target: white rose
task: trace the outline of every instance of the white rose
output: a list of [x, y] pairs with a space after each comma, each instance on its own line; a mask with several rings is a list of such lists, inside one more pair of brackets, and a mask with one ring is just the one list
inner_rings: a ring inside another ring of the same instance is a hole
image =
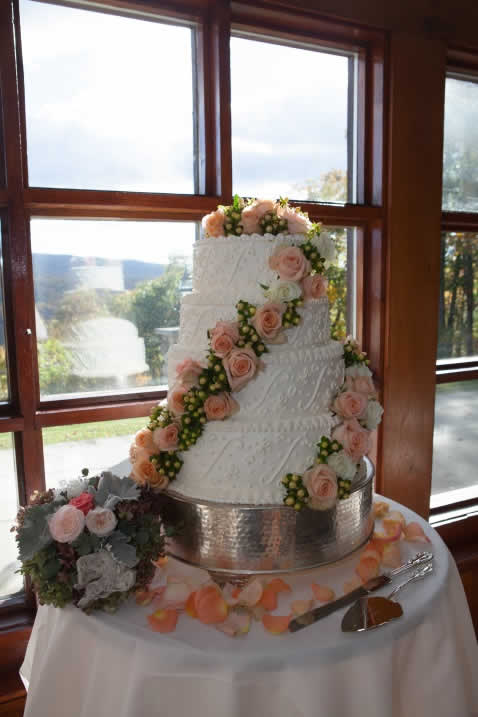
[[86, 526], [90, 532], [100, 537], [103, 537], [109, 534], [115, 529], [117, 522], [116, 516], [110, 509], [98, 507], [89, 511], [86, 517]]
[[70, 500], [73, 498], [77, 497], [82, 493], [87, 491], [88, 483], [85, 479], [78, 478], [67, 482], [66, 487], [66, 491], [68, 499]]
[[327, 465], [329, 465], [340, 478], [351, 480], [353, 479], [357, 471], [357, 467], [353, 460], [346, 454], [344, 450], [339, 451], [339, 452], [331, 454], [327, 459]]
[[356, 364], [345, 369], [345, 375], [353, 377], [362, 376], [366, 376], [371, 377], [372, 373], [370, 369], [364, 364]]
[[302, 294], [301, 286], [298, 282], [288, 281], [274, 280], [269, 286], [267, 290], [264, 290], [264, 296], [273, 302], [276, 301], [285, 303], [292, 300], [301, 298]]
[[336, 251], [335, 244], [327, 232], [321, 232], [319, 236], [316, 235], [311, 241], [319, 253], [325, 260], [327, 266], [332, 263], [336, 262]]
[[383, 408], [379, 402], [375, 400], [369, 400], [367, 410], [365, 418], [365, 427], [371, 431], [375, 430], [381, 421], [382, 416], [383, 412]]

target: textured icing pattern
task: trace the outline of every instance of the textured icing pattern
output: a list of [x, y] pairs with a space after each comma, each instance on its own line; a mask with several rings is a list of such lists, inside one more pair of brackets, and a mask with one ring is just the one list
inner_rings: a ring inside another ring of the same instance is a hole
[[[258, 418], [273, 416], [280, 418], [300, 415], [307, 416], [316, 416], [329, 410], [332, 399], [343, 381], [343, 363], [340, 359], [343, 349], [338, 342], [331, 341], [324, 347], [303, 349], [299, 352], [275, 352], [276, 346], [272, 347], [271, 353], [265, 354], [261, 357], [266, 367], [235, 396], [240, 406], [239, 413], [228, 419], [227, 423], [238, 422], [249, 422]], [[204, 352], [193, 352], [174, 345], [168, 353], [168, 366], [171, 384], [174, 380], [176, 365], [186, 357], [203, 360]]]
[[[181, 303], [179, 345], [186, 350], [193, 350], [206, 351], [208, 345], [207, 330], [213, 328], [218, 320], [228, 321], [237, 319], [237, 313], [234, 305], [216, 304], [205, 304], [201, 297], [195, 294], [184, 295]], [[286, 351], [291, 348], [296, 351], [303, 348], [323, 345], [330, 341], [330, 327], [328, 299], [324, 298], [309, 302], [299, 310], [303, 319], [300, 325], [285, 332], [287, 339], [287, 344], [273, 346], [273, 352]], [[264, 296], [260, 303], [265, 303]]]
[[303, 472], [314, 462], [317, 442], [322, 434], [329, 434], [334, 423], [331, 414], [302, 419], [278, 421], [274, 419], [265, 423], [247, 423], [247, 430], [241, 429], [231, 420], [208, 424], [202, 439], [188, 451], [187, 458], [173, 487], [176, 491], [195, 498], [228, 502], [260, 504], [271, 503], [282, 503], [283, 493], [281, 479], [286, 472]]
[[268, 259], [280, 244], [299, 244], [304, 242], [304, 234], [299, 235], [253, 235], [249, 236], [198, 240], [194, 245], [193, 264], [193, 291], [201, 294], [203, 302], [212, 304], [223, 303], [233, 305], [241, 298], [253, 303], [264, 303], [264, 297], [258, 282], [267, 285], [277, 277], [277, 273], [268, 268]]

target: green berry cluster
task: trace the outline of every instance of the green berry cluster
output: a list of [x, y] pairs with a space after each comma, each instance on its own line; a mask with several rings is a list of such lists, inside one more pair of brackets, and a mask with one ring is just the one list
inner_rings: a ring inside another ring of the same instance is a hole
[[236, 305], [238, 318], [240, 339], [237, 343], [238, 347], [251, 347], [257, 356], [260, 356], [268, 351], [263, 340], [259, 335], [253, 326], [249, 323], [256, 313], [256, 307], [248, 302], [241, 299]]
[[158, 473], [166, 475], [170, 482], [175, 479], [183, 464], [183, 462], [179, 457], [176, 451], [170, 451], [168, 452], [163, 452], [153, 455], [150, 460], [154, 465]]
[[307, 241], [300, 245], [299, 247], [310, 262], [313, 272], [316, 273], [323, 274], [325, 270], [325, 260], [320, 254], [317, 249], [312, 242], [310, 237]]
[[367, 357], [366, 353], [361, 351], [359, 345], [355, 340], [348, 338], [344, 344], [344, 361], [347, 368], [354, 365], [364, 365], [368, 366], [370, 364], [370, 360]]
[[282, 320], [282, 326], [286, 329], [299, 325], [301, 322], [301, 317], [297, 310], [297, 308], [303, 305], [303, 299], [295, 299], [288, 302], [286, 310], [283, 315]]
[[338, 478], [337, 482], [338, 486], [338, 498], [341, 500], [345, 499], [349, 497], [351, 492], [351, 480], [349, 479]]
[[211, 351], [208, 353], [208, 368], [203, 371], [199, 378], [199, 390], [191, 389], [188, 393], [194, 397], [193, 406], [202, 406], [204, 402], [209, 395], [216, 395], [223, 391], [230, 391], [230, 387], [222, 360]]
[[243, 227], [241, 223], [242, 215], [242, 210], [245, 205], [243, 199], [236, 194], [234, 196], [232, 205], [220, 207], [223, 209], [225, 217], [224, 224], [224, 231], [226, 236], [241, 236], [243, 233]]
[[269, 234], [276, 235], [282, 232], [287, 232], [288, 227], [288, 223], [286, 219], [278, 218], [276, 211], [268, 211], [259, 221], [259, 225], [261, 229], [263, 234]]
[[327, 463], [327, 459], [331, 454], [339, 452], [343, 446], [338, 441], [331, 439], [326, 436], [322, 436], [319, 443], [317, 444], [318, 450], [316, 462], [319, 463]]
[[297, 511], [300, 511], [308, 503], [309, 497], [308, 491], [304, 484], [301, 476], [297, 474], [289, 473], [281, 480], [286, 490], [286, 494], [283, 500], [284, 504], [293, 508]]

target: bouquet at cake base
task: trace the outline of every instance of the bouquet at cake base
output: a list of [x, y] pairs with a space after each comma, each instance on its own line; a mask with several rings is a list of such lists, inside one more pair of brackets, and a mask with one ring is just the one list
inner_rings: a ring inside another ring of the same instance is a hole
[[121, 478], [106, 472], [90, 478], [85, 470], [83, 477], [69, 482], [58, 489], [33, 493], [29, 506], [20, 508], [14, 529], [21, 563], [20, 572], [31, 580], [40, 603], [61, 607], [71, 603], [87, 612], [97, 609], [113, 612], [135, 591], [146, 588], [154, 575], [156, 561], [163, 556], [165, 535], [149, 488], [137, 486], [129, 477]]

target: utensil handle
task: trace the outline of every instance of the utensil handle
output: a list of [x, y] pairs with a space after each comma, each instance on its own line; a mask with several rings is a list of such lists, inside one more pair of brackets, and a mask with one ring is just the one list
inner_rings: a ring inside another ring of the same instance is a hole
[[417, 581], [424, 578], [433, 572], [433, 565], [430, 561], [428, 564], [413, 573], [406, 581], [395, 587], [393, 591], [388, 595], [388, 599], [392, 599], [396, 594], [406, 586], [413, 582]]
[[414, 568], [427, 563], [433, 559], [433, 554], [430, 552], [419, 552], [412, 558], [404, 564], [390, 571], [388, 574], [389, 577], [393, 577], [398, 575], [412, 568]]

